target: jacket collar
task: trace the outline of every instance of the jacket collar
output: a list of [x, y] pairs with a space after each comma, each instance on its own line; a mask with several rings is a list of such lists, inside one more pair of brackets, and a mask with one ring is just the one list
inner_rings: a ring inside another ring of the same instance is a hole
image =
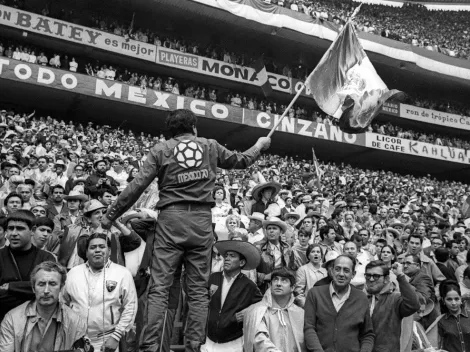
[[[37, 305], [35, 300], [31, 301], [28, 305], [26, 309], [26, 316], [29, 318], [39, 318], [39, 315], [37, 311]], [[52, 316], [52, 318], [56, 318], [57, 322], [61, 322], [63, 317], [63, 311], [62, 306], [60, 302], [57, 302], [57, 307], [55, 311]]]
[[[463, 316], [467, 318], [468, 318], [468, 312], [467, 314], [466, 309], [461, 309], [461, 311], [459, 315], [459, 316]], [[445, 319], [448, 319], [452, 317], [456, 317], [453, 314], [449, 313], [445, 313]]]

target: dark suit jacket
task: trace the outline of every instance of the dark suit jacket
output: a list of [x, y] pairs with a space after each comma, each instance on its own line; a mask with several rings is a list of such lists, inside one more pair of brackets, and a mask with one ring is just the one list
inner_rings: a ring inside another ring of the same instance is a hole
[[[47, 212], [47, 216], [52, 220], [54, 220], [55, 216], [57, 216], [59, 213], [54, 205], [51, 203], [52, 204], [48, 204], [46, 208]], [[62, 208], [60, 213], [62, 214], [65, 213], [65, 214], [69, 213], [69, 210], [67, 206], [66, 202], [63, 202]]]

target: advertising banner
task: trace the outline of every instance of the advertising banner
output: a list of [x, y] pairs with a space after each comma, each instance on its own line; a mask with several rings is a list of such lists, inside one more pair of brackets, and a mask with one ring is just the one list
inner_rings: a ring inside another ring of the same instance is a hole
[[381, 108], [381, 112], [388, 115], [399, 116], [400, 116], [400, 103], [397, 103], [385, 102]]
[[82, 26], [36, 14], [5, 6], [0, 5], [0, 24], [60, 39], [85, 45], [149, 61], [155, 62], [156, 48], [154, 45], [132, 40], [126, 40], [124, 37]]
[[[365, 146], [365, 134], [351, 134], [345, 133], [335, 126], [294, 118], [285, 117], [276, 131], [286, 132], [301, 136], [317, 138], [344, 143]], [[269, 130], [273, 128], [275, 124], [279, 121], [280, 115], [275, 115], [263, 112], [244, 109], [244, 124], [254, 127], [264, 128]]]
[[470, 117], [454, 114], [437, 111], [414, 106], [405, 104], [400, 104], [400, 111], [399, 116], [408, 119], [442, 126], [449, 127], [466, 130], [470, 130]]
[[[161, 65], [168, 66], [211, 76], [247, 84], [260, 85], [255, 71], [253, 68], [241, 66], [203, 57], [185, 53], [179, 51], [157, 46], [156, 62]], [[282, 92], [291, 93], [302, 83], [298, 82], [293, 83], [292, 79], [284, 76], [268, 72], [268, 79], [273, 89]]]
[[[70, 91], [74, 93], [116, 101], [164, 111], [184, 108], [189, 109], [199, 116], [214, 119], [270, 130], [278, 120], [280, 116], [263, 112], [234, 107], [229, 105], [200, 100], [149, 89], [145, 90], [119, 82], [101, 79], [68, 71], [51, 68], [4, 58], [0, 58], [0, 79], [19, 81], [38, 86]], [[304, 120], [286, 117], [278, 127], [278, 131], [286, 133], [367, 147], [381, 150], [419, 156], [464, 164], [470, 164], [470, 153], [461, 149], [433, 145], [425, 143], [371, 133], [352, 135], [343, 132], [337, 127]]]
[[387, 151], [435, 159], [451, 162], [466, 164], [470, 164], [470, 154], [467, 150], [442, 146], [395, 137], [387, 136], [379, 134], [366, 132], [365, 137], [365, 143], [366, 147]]
[[[32, 84], [63, 90], [67, 90], [77, 93], [141, 106], [160, 110], [189, 109], [199, 116], [214, 119], [266, 129], [271, 129], [278, 120], [280, 116], [263, 112], [240, 108], [218, 103], [186, 97], [149, 89], [143, 90], [139, 87], [129, 85], [119, 82], [101, 79], [94, 77], [18, 61], [10, 59], [0, 58], [0, 79], [6, 79], [26, 82]], [[286, 117], [278, 128], [281, 132], [351, 144], [365, 146], [365, 139], [364, 134], [352, 135], [344, 133], [336, 127], [299, 119], [291, 119]]]

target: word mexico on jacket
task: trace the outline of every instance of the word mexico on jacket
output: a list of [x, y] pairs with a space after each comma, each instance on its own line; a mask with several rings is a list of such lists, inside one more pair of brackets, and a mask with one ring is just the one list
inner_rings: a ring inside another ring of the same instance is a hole
[[[175, 146], [173, 153], [177, 163], [184, 169], [198, 168], [202, 165], [203, 157], [203, 150], [201, 146], [194, 141], [188, 140], [183, 140]], [[206, 169], [197, 169], [177, 174], [178, 183], [182, 183], [190, 181], [195, 181], [209, 178], [209, 171]]]

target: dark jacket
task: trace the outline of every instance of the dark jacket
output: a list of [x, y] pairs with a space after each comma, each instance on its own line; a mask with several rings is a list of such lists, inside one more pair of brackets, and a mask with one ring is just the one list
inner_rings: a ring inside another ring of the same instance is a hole
[[258, 302], [262, 299], [261, 293], [255, 284], [243, 274], [241, 273], [233, 280], [235, 280], [229, 290], [223, 306], [221, 308], [221, 297], [223, 278], [223, 272], [216, 272], [211, 275], [209, 281], [209, 288], [216, 290], [212, 294], [209, 306], [208, 325], [207, 333], [210, 340], [217, 343], [226, 343], [237, 339], [243, 335], [243, 322], [238, 323], [235, 314]]
[[[117, 193], [119, 184], [114, 179], [114, 178], [104, 173], [102, 174], [95, 172], [88, 177], [85, 184], [85, 194], [90, 195], [96, 195], [97, 193], [101, 188], [105, 189], [109, 189], [115, 194]], [[105, 182], [101, 187], [97, 187], [98, 182], [101, 178], [105, 178], [109, 180], [111, 185], [107, 185]]]
[[442, 273], [446, 278], [452, 280], [457, 281], [454, 271], [451, 270], [447, 265], [443, 263], [437, 262], [436, 265]]
[[371, 352], [374, 344], [374, 335], [368, 300], [366, 294], [356, 289], [351, 288], [349, 297], [337, 313], [331, 298], [329, 284], [311, 289], [307, 296], [305, 306], [304, 334], [307, 351], [318, 351], [331, 352], [336, 351], [341, 352], [345, 351], [352, 352]]
[[420, 307], [419, 301], [413, 287], [407, 281], [405, 275], [400, 275], [397, 279], [401, 293], [393, 292], [391, 283], [380, 294], [376, 295], [377, 299], [372, 315], [372, 321], [376, 337], [373, 352], [400, 352], [400, 340], [402, 323], [402, 319], [411, 315], [418, 311]]
[[[184, 203], [214, 204], [212, 193], [215, 183], [217, 168], [228, 169], [244, 169], [253, 164], [258, 157], [260, 152], [257, 148], [253, 147], [242, 153], [231, 152], [214, 140], [197, 137], [191, 134], [182, 134], [162, 143], [157, 143], [151, 148], [143, 165], [139, 172], [139, 176], [134, 179], [121, 194], [106, 215], [111, 220], [115, 220], [120, 216], [133, 204], [137, 201], [140, 196], [156, 177], [158, 177], [159, 194], [160, 198], [156, 206], [160, 209], [175, 203]], [[202, 157], [194, 167], [188, 168], [189, 163], [194, 163], [195, 159], [187, 160], [183, 151], [197, 147], [194, 156]], [[179, 150], [178, 154], [179, 160], [174, 156], [175, 150]]]
[[[51, 203], [46, 206], [47, 216], [49, 218], [52, 220], [54, 220], [54, 219], [59, 213], [54, 205], [55, 204]], [[62, 205], [61, 211], [60, 213], [63, 214], [69, 213], [69, 210], [66, 202], [64, 201]]]
[[27, 277], [22, 277], [14, 260], [13, 254], [11, 252], [9, 246], [6, 246], [0, 250], [0, 286], [7, 283], [9, 284], [8, 292], [0, 294], [0, 321], [2, 320], [7, 312], [29, 300], [35, 299], [35, 296], [32, 290], [30, 275], [35, 266], [45, 261], [56, 261], [52, 254], [43, 250], [37, 248], [33, 246], [34, 256], [33, 254], [34, 260], [32, 263]]

